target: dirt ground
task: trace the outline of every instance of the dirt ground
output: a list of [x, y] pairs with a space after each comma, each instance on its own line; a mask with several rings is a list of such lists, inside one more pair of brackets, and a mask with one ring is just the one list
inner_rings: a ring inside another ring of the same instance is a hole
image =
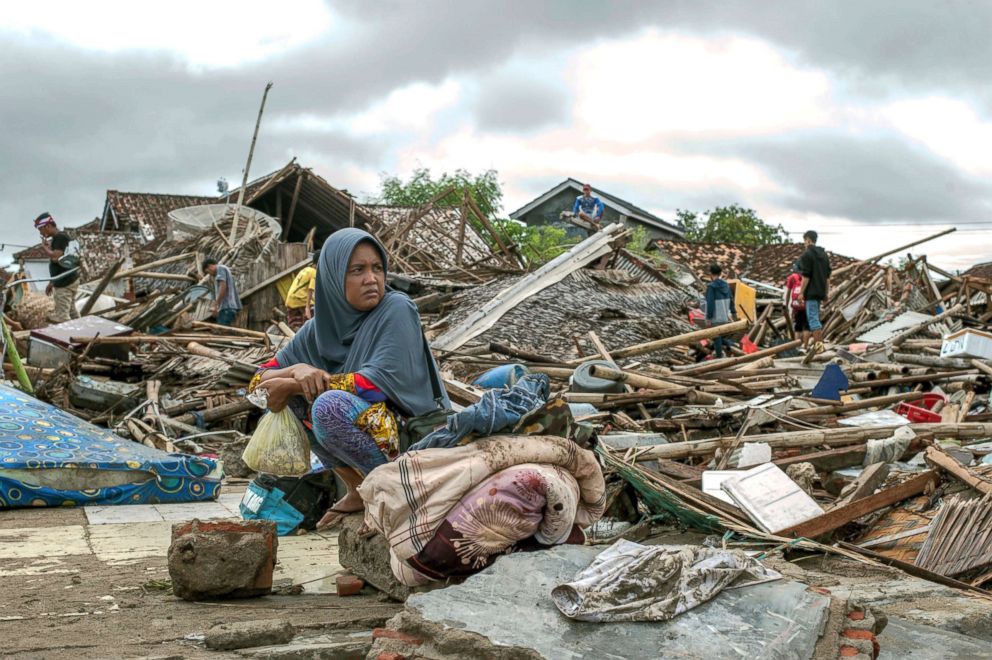
[[[122, 562], [106, 562], [91, 554], [0, 559], [0, 579], [4, 606], [0, 614], [0, 636], [4, 641], [0, 657], [61, 660], [72, 658], [223, 658], [239, 656], [206, 650], [196, 637], [218, 623], [265, 619], [284, 619], [305, 630], [368, 630], [382, 623], [402, 608], [400, 604], [381, 601], [377, 592], [367, 587], [361, 595], [345, 598], [332, 594], [275, 595], [250, 600], [192, 604], [178, 599], [160, 587], [169, 578], [164, 555]], [[18, 531], [50, 528], [55, 532], [88, 523], [82, 508], [5, 511], [0, 514], [0, 543], [13, 543]]]

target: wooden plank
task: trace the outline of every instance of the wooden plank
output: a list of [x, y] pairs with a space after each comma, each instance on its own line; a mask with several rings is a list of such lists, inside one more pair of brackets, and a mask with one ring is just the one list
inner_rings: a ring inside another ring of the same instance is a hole
[[986, 495], [992, 493], [992, 483], [982, 478], [972, 470], [960, 463], [951, 456], [936, 446], [931, 446], [926, 449], [925, 457], [927, 462], [947, 472], [959, 480], [981, 493]]
[[309, 257], [305, 259], [257, 284], [241, 294], [241, 299], [243, 300], [262, 290], [286, 276], [294, 273], [312, 262], [312, 258]]
[[883, 485], [889, 473], [888, 463], [880, 462], [867, 466], [851, 485], [852, 487], [846, 495], [842, 493], [842, 497], [836, 501], [832, 509], [841, 507], [871, 495], [874, 491]]
[[808, 462], [821, 471], [832, 471], [855, 466], [862, 465], [867, 451], [865, 445], [843, 447], [798, 455], [771, 461], [784, 469], [790, 465], [799, 463]]
[[875, 494], [832, 510], [822, 515], [792, 527], [776, 532], [776, 535], [795, 538], [803, 537], [812, 539], [826, 535], [851, 522], [876, 511], [924, 492], [930, 486], [936, 487], [940, 482], [940, 476], [936, 471], [931, 470], [915, 476], [904, 482]]

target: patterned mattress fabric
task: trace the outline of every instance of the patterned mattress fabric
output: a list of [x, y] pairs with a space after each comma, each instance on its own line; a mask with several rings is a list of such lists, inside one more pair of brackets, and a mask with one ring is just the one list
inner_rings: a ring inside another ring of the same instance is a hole
[[180, 503], [215, 499], [219, 495], [223, 470], [220, 461], [190, 455], [165, 452], [124, 439], [10, 387], [0, 385], [0, 509], [39, 506]]

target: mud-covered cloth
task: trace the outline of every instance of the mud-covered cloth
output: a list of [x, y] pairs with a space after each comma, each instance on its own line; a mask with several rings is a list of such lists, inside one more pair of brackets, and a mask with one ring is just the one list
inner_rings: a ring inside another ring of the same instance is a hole
[[625, 540], [620, 540], [603, 552], [571, 582], [554, 587], [551, 598], [562, 613], [573, 619], [594, 622], [647, 621], [666, 621], [710, 600], [726, 588], [735, 588], [780, 579], [781, 575], [738, 550], [725, 550], [703, 547], [646, 546]]

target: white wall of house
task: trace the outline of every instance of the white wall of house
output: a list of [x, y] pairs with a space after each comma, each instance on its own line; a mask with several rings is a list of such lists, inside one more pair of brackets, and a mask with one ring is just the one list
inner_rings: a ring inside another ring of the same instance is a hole
[[[26, 275], [27, 279], [49, 278], [49, 260], [25, 260], [23, 267]], [[33, 282], [29, 284], [32, 290], [44, 292], [48, 282], [41, 282]]]

